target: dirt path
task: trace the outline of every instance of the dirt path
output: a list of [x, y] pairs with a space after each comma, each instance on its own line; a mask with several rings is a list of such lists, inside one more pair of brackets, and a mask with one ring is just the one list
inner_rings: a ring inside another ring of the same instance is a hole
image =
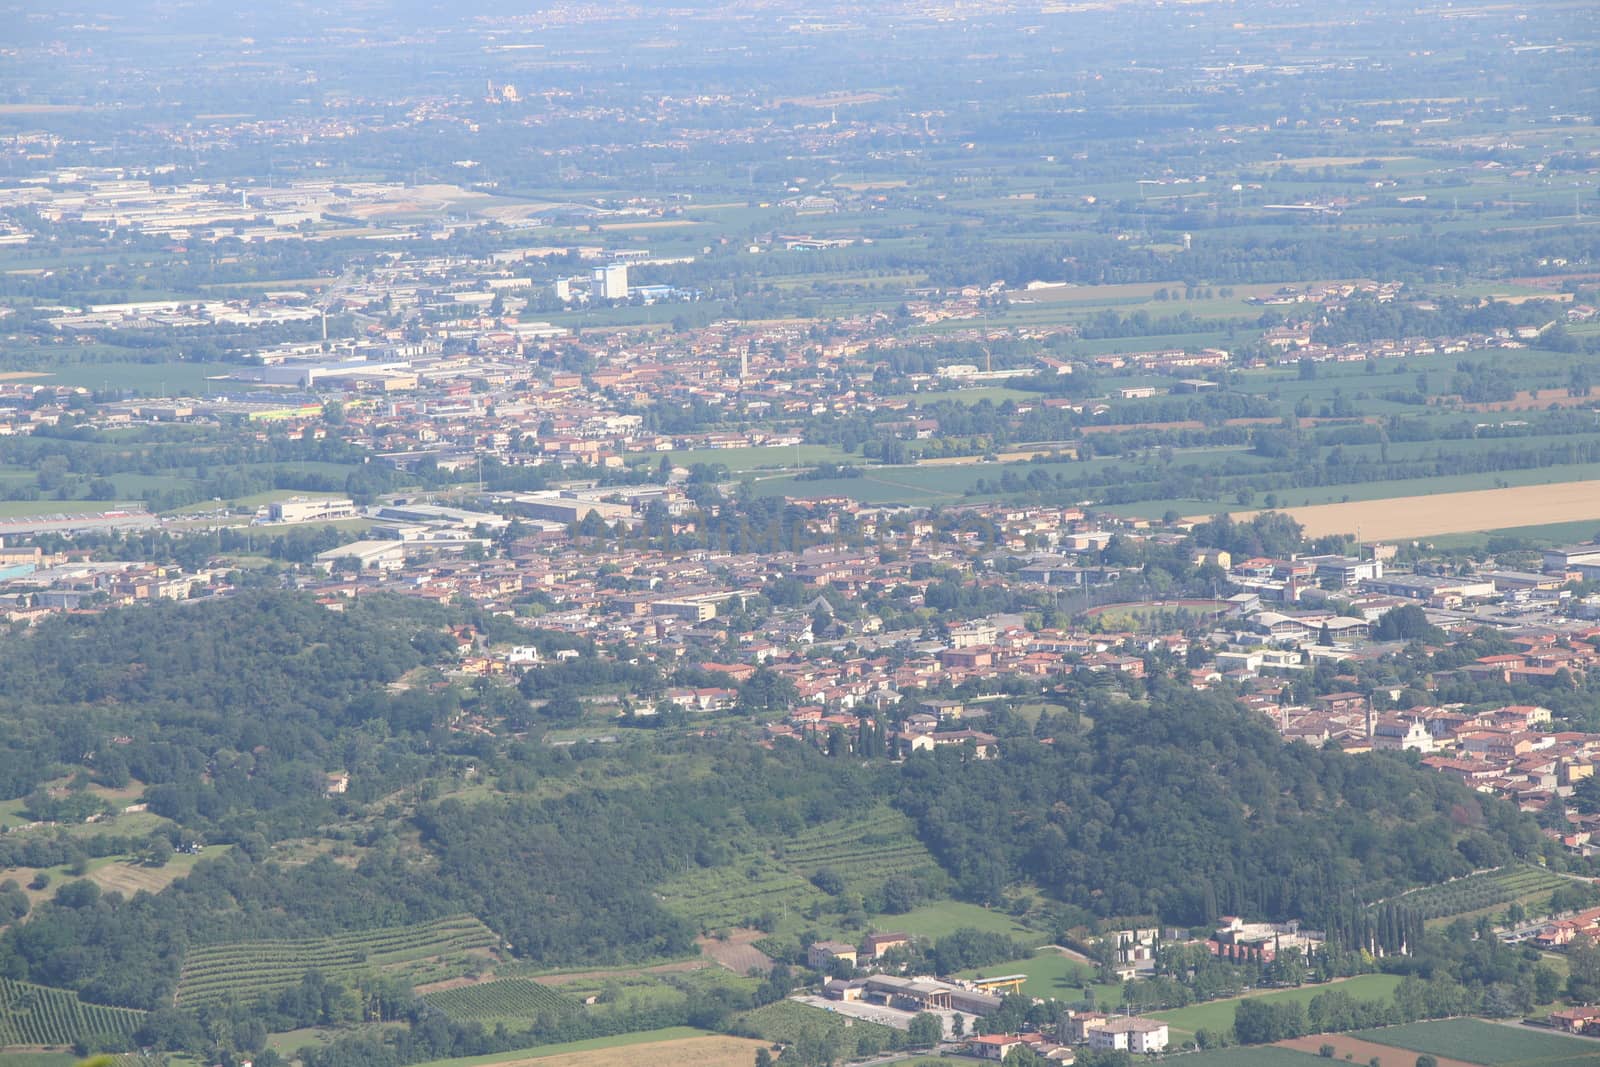
[[[1277, 1047], [1282, 1047], [1316, 1055], [1324, 1044], [1335, 1047], [1334, 1062], [1342, 1062], [1348, 1054], [1352, 1054], [1354, 1062], [1364, 1064], [1375, 1061], [1382, 1067], [1412, 1067], [1418, 1055], [1415, 1051], [1375, 1043], [1341, 1034], [1324, 1034], [1307, 1036], [1277, 1043]], [[1480, 1066], [1442, 1056], [1434, 1056], [1438, 1067], [1478, 1067]]]

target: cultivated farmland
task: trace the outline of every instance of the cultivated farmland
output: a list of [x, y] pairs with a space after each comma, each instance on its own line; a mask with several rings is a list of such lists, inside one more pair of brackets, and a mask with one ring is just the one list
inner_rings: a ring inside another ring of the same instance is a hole
[[770, 860], [758, 856], [736, 860], [730, 865], [692, 871], [657, 887], [657, 893], [666, 907], [699, 924], [702, 929], [748, 925], [765, 912], [800, 910], [826, 897], [803, 877]]
[[246, 1001], [296, 985], [308, 971], [316, 970], [330, 977], [347, 976], [369, 970], [391, 969], [402, 964], [445, 957], [461, 960], [467, 951], [491, 947], [499, 942], [497, 936], [473, 916], [457, 916], [409, 926], [383, 928], [326, 938], [222, 944], [192, 949], [186, 958], [175, 999], [179, 1005], [193, 1007], [230, 997]]
[[815, 1028], [834, 1030], [848, 1028], [854, 1038], [873, 1033], [885, 1047], [897, 1032], [888, 1027], [861, 1020], [854, 1020], [830, 1011], [826, 1011], [790, 1000], [783, 1000], [739, 1016], [737, 1027], [740, 1032], [753, 1033], [768, 1041], [794, 1044], [805, 1031]]
[[1499, 1025], [1475, 1019], [1451, 1019], [1418, 1023], [1357, 1032], [1353, 1036], [1378, 1044], [1493, 1067], [1589, 1067], [1600, 1062], [1600, 1044], [1516, 1026]]
[[818, 825], [785, 841], [772, 855], [751, 854], [719, 867], [692, 870], [655, 888], [664, 905], [699, 924], [703, 930], [753, 924], [763, 913], [796, 912], [825, 897], [808, 879], [823, 867], [836, 871], [853, 892], [878, 890], [889, 877], [937, 872], [938, 864], [916, 838], [914, 828], [907, 817], [883, 805], [865, 813]]
[[563, 1015], [582, 1011], [578, 1002], [547, 986], [522, 978], [511, 978], [430, 993], [421, 999], [455, 1019], [480, 1021], [489, 1024], [498, 1020], [526, 1021], [542, 1014]]
[[1303, 526], [1308, 537], [1347, 533], [1360, 528], [1363, 537], [1378, 539], [1414, 538], [1482, 529], [1485, 515], [1515, 516], [1519, 525], [1535, 525], [1600, 519], [1600, 482], [1585, 481], [1349, 502], [1282, 509]]
[[1184, 1067], [1314, 1067], [1330, 1062], [1316, 1056], [1277, 1046], [1235, 1048], [1185, 1055], [1180, 1060]]
[[1193, 1033], [1201, 1029], [1222, 1033], [1232, 1027], [1239, 1002], [1246, 999], [1275, 1003], [1294, 1001], [1306, 1004], [1321, 994], [1337, 990], [1359, 1000], [1388, 1000], [1401, 979], [1396, 975], [1369, 974], [1320, 985], [1307, 985], [1289, 989], [1251, 993], [1245, 997], [1236, 997], [1195, 1004], [1182, 1008], [1150, 1013], [1152, 1017], [1164, 1020], [1174, 1029]]
[[1567, 879], [1548, 871], [1533, 867], [1517, 866], [1478, 874], [1429, 887], [1394, 898], [1394, 902], [1417, 912], [1425, 920], [1464, 914], [1549, 892], [1568, 883]]
[[899, 875], [914, 875], [937, 870], [937, 862], [917, 838], [915, 828], [908, 816], [881, 806], [859, 816], [827, 823], [800, 834], [784, 844], [781, 850], [781, 861], [792, 870], [808, 878], [821, 868], [831, 868], [839, 873], [852, 889], [863, 890], [879, 887], [888, 878]]
[[136, 1010], [83, 1003], [74, 992], [0, 978], [0, 1046], [25, 1045], [61, 1046], [99, 1036], [130, 1035], [142, 1025], [145, 1013]]

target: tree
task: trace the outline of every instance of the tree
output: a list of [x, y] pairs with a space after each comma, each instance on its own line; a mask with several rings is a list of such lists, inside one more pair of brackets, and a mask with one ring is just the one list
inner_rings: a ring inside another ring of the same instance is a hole
[[1577, 1003], [1590, 1003], [1600, 998], [1600, 950], [1588, 937], [1578, 936], [1569, 945], [1566, 953], [1569, 970], [1568, 998]]
[[755, 1058], [755, 1067], [773, 1067], [773, 1058], [770, 1052], [767, 1048], [761, 1048], [756, 1051]]
[[1600, 813], [1600, 779], [1595, 776], [1590, 776], [1581, 780], [1574, 788], [1571, 799], [1573, 807], [1580, 812], [1586, 814], [1593, 814]]
[[1437, 1059], [1432, 1055], [1424, 1053], [1417, 1056], [1415, 1063], [1415, 1067], [1437, 1067]]
[[908, 1030], [908, 1043], [914, 1048], [927, 1048], [938, 1044], [943, 1036], [943, 1027], [941, 1019], [931, 1012], [920, 1012], [911, 1019]]

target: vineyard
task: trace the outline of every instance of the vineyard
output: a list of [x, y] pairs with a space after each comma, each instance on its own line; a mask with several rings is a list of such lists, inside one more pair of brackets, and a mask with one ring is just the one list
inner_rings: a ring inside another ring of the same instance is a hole
[[129, 1009], [83, 1003], [73, 992], [0, 978], [0, 1046], [27, 1045], [64, 1046], [103, 1035], [130, 1035], [142, 1025], [145, 1013]]
[[1425, 920], [1464, 914], [1539, 895], [1568, 884], [1569, 880], [1551, 872], [1530, 866], [1514, 866], [1477, 874], [1422, 889], [1394, 898], [1392, 902], [1413, 911]]
[[754, 857], [738, 860], [728, 866], [694, 870], [657, 887], [656, 892], [666, 907], [697, 923], [703, 929], [747, 925], [765, 912], [776, 914], [784, 910], [800, 910], [825, 897], [803, 877], [766, 859]]
[[458, 974], [465, 967], [467, 951], [496, 946], [498, 937], [473, 916], [456, 916], [431, 922], [314, 939], [234, 943], [193, 948], [186, 957], [175, 1000], [188, 1008], [231, 998], [245, 1002], [296, 985], [308, 971], [316, 970], [329, 977], [345, 977], [371, 970], [393, 969], [403, 964], [442, 959]]
[[452, 1018], [461, 1021], [479, 1021], [488, 1025], [501, 1020], [526, 1022], [542, 1014], [563, 1015], [581, 1011], [578, 1002], [551, 988], [527, 979], [510, 978], [427, 994], [422, 999]]
[[914, 825], [908, 817], [886, 806], [882, 806], [857, 816], [820, 825], [796, 836], [781, 847], [781, 861], [792, 870], [807, 878], [824, 867], [838, 871], [852, 890], [861, 891], [878, 888], [888, 878], [900, 875], [915, 875], [938, 869], [936, 861], [918, 839]]
[[900, 875], [916, 875], [939, 870], [934, 858], [918, 840], [909, 818], [883, 805], [865, 813], [816, 826], [783, 842], [768, 856], [751, 853], [725, 866], [692, 870], [655, 888], [664, 905], [697, 923], [703, 929], [749, 925], [762, 914], [801, 910], [824, 897], [809, 879], [824, 867], [836, 871], [850, 891], [864, 893], [880, 888], [887, 879]]

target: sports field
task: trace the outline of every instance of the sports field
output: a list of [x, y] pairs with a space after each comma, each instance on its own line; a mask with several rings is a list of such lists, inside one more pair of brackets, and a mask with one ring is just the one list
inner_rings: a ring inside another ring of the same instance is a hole
[[[1359, 532], [1363, 539], [1392, 539], [1415, 538], [1499, 528], [1600, 520], [1600, 480], [1563, 483], [1297, 507], [1282, 510], [1304, 526], [1307, 537]], [[1235, 519], [1246, 519], [1255, 513], [1237, 513]]]

